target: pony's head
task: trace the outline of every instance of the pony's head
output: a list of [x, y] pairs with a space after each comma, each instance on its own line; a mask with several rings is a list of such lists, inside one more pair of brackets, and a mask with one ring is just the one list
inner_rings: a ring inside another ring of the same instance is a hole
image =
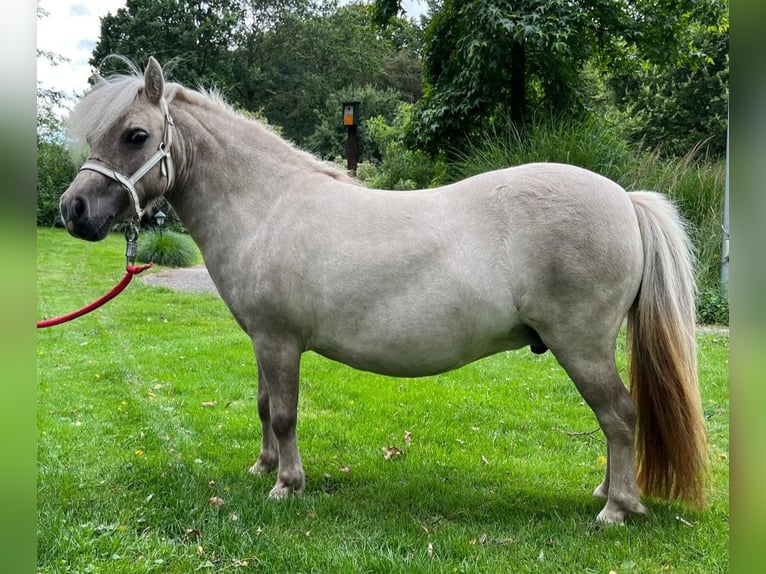
[[173, 162], [170, 154], [173, 141], [173, 121], [168, 110], [162, 67], [151, 57], [143, 75], [123, 76], [107, 81], [100, 77], [94, 87], [76, 106], [70, 118], [70, 129], [76, 138], [87, 143], [91, 155], [60, 199], [61, 216], [69, 233], [76, 237], [92, 241], [103, 240], [115, 224], [141, 217], [147, 205], [170, 189], [174, 182]]

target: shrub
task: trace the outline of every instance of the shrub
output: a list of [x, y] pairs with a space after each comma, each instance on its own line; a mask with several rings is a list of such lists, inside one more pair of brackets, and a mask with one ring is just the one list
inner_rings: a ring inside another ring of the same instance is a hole
[[581, 118], [536, 118], [522, 133], [512, 125], [508, 118], [499, 118], [481, 135], [469, 142], [465, 150], [456, 154], [456, 159], [451, 164], [447, 179], [455, 180], [501, 168], [533, 162], [555, 162], [571, 164], [588, 169], [615, 180], [621, 175], [632, 154], [624, 137], [618, 128], [599, 117], [592, 115]]
[[37, 225], [49, 227], [62, 226], [59, 210], [59, 198], [77, 174], [78, 168], [73, 162], [69, 152], [64, 144], [51, 139], [38, 139], [37, 148], [37, 181], [36, 214]]
[[403, 141], [404, 128], [411, 120], [413, 105], [404, 103], [399, 105], [395, 115], [390, 121], [381, 115], [369, 118], [366, 123], [367, 136], [373, 147], [381, 152], [382, 159], [374, 168], [358, 171], [359, 176], [367, 186], [380, 189], [407, 190], [426, 188], [438, 185], [444, 177], [444, 159], [440, 157], [433, 158], [423, 151], [407, 148]]
[[710, 325], [714, 324], [721, 325], [729, 325], [729, 303], [727, 298], [718, 290], [709, 289], [699, 294], [697, 305], [697, 323]]
[[152, 230], [140, 234], [137, 249], [137, 261], [146, 262], [152, 261], [156, 264], [171, 267], [186, 267], [195, 263], [197, 258], [197, 251], [193, 240], [187, 235], [171, 231], [159, 232]]
[[687, 230], [695, 247], [697, 287], [700, 293], [719, 291], [722, 241], [723, 199], [725, 183], [725, 161], [718, 159], [713, 160], [704, 155], [699, 155], [699, 148], [694, 148], [683, 158], [663, 159], [657, 152], [638, 154], [617, 181], [627, 189], [648, 189], [666, 193], [678, 207], [687, 224]]

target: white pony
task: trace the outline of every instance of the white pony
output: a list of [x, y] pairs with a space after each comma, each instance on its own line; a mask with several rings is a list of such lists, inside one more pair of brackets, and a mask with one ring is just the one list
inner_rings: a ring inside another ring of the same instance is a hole
[[[258, 410], [262, 424], [262, 447], [252, 473], [279, 472], [270, 496], [278, 498], [304, 490], [305, 478], [295, 436], [301, 354], [309, 350], [360, 369], [396, 376], [422, 376], [448, 371], [493, 353], [529, 346], [536, 352], [551, 351], [593, 410], [607, 439], [606, 477], [593, 494], [607, 500], [597, 520], [620, 524], [629, 512], [645, 513], [640, 493], [702, 504], [707, 451], [696, 372], [694, 285], [690, 245], [677, 212], [664, 196], [649, 192], [628, 193], [609, 179], [570, 165], [537, 163], [491, 172], [435, 189], [407, 192], [368, 189], [289, 144], [257, 122], [242, 117], [209, 96], [164, 81], [160, 65], [152, 57], [143, 75], [102, 79], [76, 106], [71, 119], [74, 129], [90, 146], [91, 156], [60, 200], [62, 217], [71, 235], [94, 242], [104, 238], [116, 224], [139, 217], [148, 204], [164, 194], [199, 246], [218, 291], [254, 345], [258, 370]], [[615, 365], [615, 339], [627, 315], [630, 355], [630, 391], [623, 385]]]

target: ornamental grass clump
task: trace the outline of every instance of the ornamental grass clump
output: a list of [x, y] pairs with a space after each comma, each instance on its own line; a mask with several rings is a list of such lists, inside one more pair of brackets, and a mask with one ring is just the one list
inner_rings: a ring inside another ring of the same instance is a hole
[[171, 267], [188, 267], [195, 263], [196, 255], [196, 250], [192, 239], [187, 235], [171, 231], [160, 232], [152, 230], [141, 235], [137, 248], [137, 260], [142, 263], [151, 261], [159, 265]]

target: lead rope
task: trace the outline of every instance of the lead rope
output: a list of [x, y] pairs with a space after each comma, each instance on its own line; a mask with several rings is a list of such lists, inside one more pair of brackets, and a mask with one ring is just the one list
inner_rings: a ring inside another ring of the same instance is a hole
[[136, 223], [130, 223], [125, 231], [126, 247], [126, 273], [122, 280], [113, 288], [107, 293], [95, 301], [78, 310], [62, 316], [43, 320], [37, 322], [37, 329], [61, 324], [72, 320], [88, 313], [102, 306], [122, 292], [136, 275], [153, 266], [153, 262], [137, 266], [134, 265], [137, 251], [137, 242], [139, 234], [139, 229]]

